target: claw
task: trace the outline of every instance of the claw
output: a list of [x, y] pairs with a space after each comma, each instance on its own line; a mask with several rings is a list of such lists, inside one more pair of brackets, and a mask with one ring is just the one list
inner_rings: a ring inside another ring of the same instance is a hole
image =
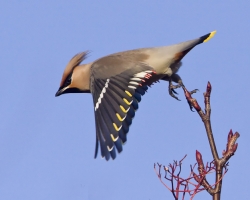
[[172, 93], [169, 95], [171, 96], [176, 99], [176, 100], [181, 101], [179, 98]]
[[173, 93], [178, 94], [174, 89], [171, 89]]
[[[173, 89], [169, 89], [169, 95], [177, 100], [180, 101], [180, 99], [175, 94], [178, 94]], [[174, 94], [175, 93], [175, 94]]]
[[169, 95], [179, 101], [181, 100], [176, 96], [175, 95], [175, 94], [179, 94], [173, 89], [176, 89], [182, 87], [182, 85], [181, 84], [175, 85], [173, 85], [171, 80], [169, 80]]
[[198, 91], [200, 90], [197, 89], [195, 89], [191, 91], [190, 92], [191, 95], [197, 92]]
[[[179, 98], [175, 94], [178, 94], [172, 89], [169, 90], [169, 95], [177, 100], [180, 101]], [[174, 93], [176, 93], [174, 94]]]
[[193, 107], [189, 101], [187, 100], [188, 103], [191, 111], [194, 112]]

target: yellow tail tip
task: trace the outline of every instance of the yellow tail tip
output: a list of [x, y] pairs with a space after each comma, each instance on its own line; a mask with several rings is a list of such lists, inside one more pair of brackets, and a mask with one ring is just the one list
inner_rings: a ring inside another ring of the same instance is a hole
[[216, 31], [212, 31], [209, 35], [203, 42], [206, 42], [210, 40], [216, 33]]

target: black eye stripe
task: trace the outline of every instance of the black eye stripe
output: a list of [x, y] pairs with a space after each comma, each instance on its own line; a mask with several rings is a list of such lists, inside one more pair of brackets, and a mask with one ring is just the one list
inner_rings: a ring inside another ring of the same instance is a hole
[[63, 87], [66, 87], [71, 84], [72, 78], [71, 80], [72, 74], [71, 72], [66, 79], [63, 85]]
[[69, 83], [70, 85], [71, 81], [71, 77], [65, 81], [67, 82], [65, 83]]

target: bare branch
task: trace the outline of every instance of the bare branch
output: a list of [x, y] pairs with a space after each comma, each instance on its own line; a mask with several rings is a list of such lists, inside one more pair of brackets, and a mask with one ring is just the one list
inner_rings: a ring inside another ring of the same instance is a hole
[[[202, 120], [204, 124], [209, 142], [211, 151], [214, 159], [214, 163], [216, 174], [216, 181], [215, 188], [211, 188], [211, 185], [206, 181], [205, 176], [200, 178], [200, 179], [196, 176], [195, 180], [199, 183], [201, 183], [206, 190], [212, 195], [214, 200], [219, 200], [220, 198], [223, 174], [223, 168], [226, 168], [227, 164], [226, 164], [231, 157], [235, 152], [237, 149], [238, 144], [236, 143], [235, 143], [238, 137], [240, 136], [238, 132], [237, 131], [234, 135], [231, 129], [230, 132], [229, 131], [227, 146], [225, 151], [223, 151], [223, 157], [219, 158], [217, 150], [212, 131], [210, 117], [211, 114], [210, 99], [212, 88], [212, 87], [209, 81], [207, 85], [206, 92], [204, 93], [205, 113], [201, 110], [201, 108], [196, 100], [197, 99], [192, 98], [191, 93], [187, 91], [185, 87], [183, 87], [184, 93], [189, 104], [195, 108]], [[200, 177], [204, 167], [202, 159], [201, 154], [196, 152], [196, 157], [198, 164], [198, 168]]]
[[[182, 163], [187, 155], [186, 155], [179, 161], [173, 161], [173, 164], [169, 164], [168, 167], [164, 166], [165, 176], [163, 178], [171, 183], [171, 187], [167, 186], [162, 179], [161, 172], [162, 165], [158, 163], [154, 165], [155, 171], [163, 185], [171, 192], [176, 200], [179, 198], [180, 193], [182, 193], [182, 200], [184, 200], [186, 192], [191, 196], [192, 200], [196, 194], [204, 190], [206, 190], [213, 198], [213, 200], [220, 200], [221, 189], [222, 185], [222, 180], [227, 172], [228, 162], [230, 158], [234, 155], [237, 149], [238, 145], [236, 142], [240, 135], [237, 131], [234, 135], [231, 129], [228, 135], [226, 149], [222, 153], [223, 158], [219, 158], [217, 150], [212, 131], [210, 117], [211, 114], [210, 99], [212, 87], [209, 81], [204, 95], [205, 111], [204, 113], [196, 100], [191, 96], [192, 92], [187, 91], [183, 85], [183, 89], [187, 100], [191, 108], [194, 108], [197, 112], [202, 120], [204, 124], [210, 146], [211, 152], [213, 156], [213, 161], [209, 163], [204, 164], [201, 153], [196, 149], [196, 159], [197, 163], [190, 167], [191, 171], [188, 178], [184, 178], [180, 177], [181, 172], [182, 168]], [[206, 174], [215, 173], [215, 183], [210, 185], [206, 178]], [[194, 170], [197, 165], [198, 174], [195, 173]], [[157, 165], [158, 167], [158, 172], [157, 169]], [[173, 183], [176, 182], [176, 185]]]

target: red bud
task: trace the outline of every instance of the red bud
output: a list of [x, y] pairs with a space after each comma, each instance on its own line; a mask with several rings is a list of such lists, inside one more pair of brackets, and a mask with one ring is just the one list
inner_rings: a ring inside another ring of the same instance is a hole
[[198, 163], [199, 164], [203, 163], [202, 157], [201, 153], [197, 150], [196, 151], [196, 159]]
[[207, 93], [209, 93], [209, 95], [210, 95], [212, 88], [211, 84], [208, 80], [207, 87]]
[[228, 141], [232, 138], [233, 134], [232, 129], [230, 129], [230, 131], [228, 135]]

